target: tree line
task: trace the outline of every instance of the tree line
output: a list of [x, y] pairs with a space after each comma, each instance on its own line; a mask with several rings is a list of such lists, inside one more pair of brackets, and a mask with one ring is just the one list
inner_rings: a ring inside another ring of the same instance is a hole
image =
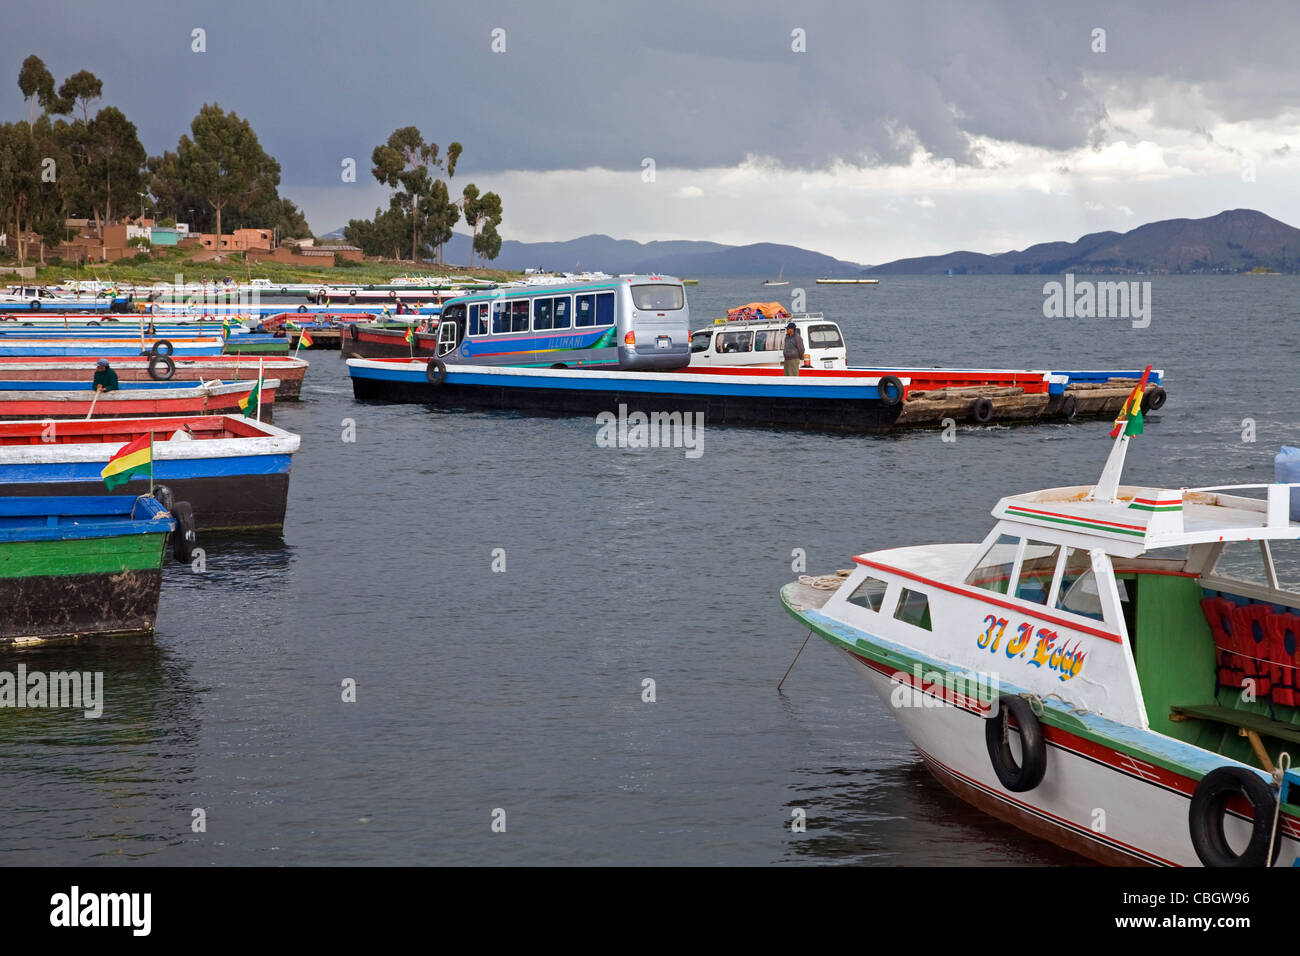
[[349, 221], [344, 231], [345, 238], [368, 255], [417, 260], [430, 258], [443, 265], [443, 247], [452, 238], [453, 228], [463, 216], [471, 231], [470, 267], [477, 255], [486, 262], [496, 258], [502, 243], [498, 230], [502, 217], [502, 198], [494, 192], [481, 193], [473, 183], [463, 187], [459, 198], [452, 198], [450, 183], [464, 147], [458, 141], [449, 144], [444, 154], [438, 143], [426, 142], [418, 127], [408, 126], [395, 130], [386, 142], [373, 149], [371, 173], [377, 181], [393, 190], [387, 210], [377, 209], [373, 219]]
[[[215, 104], [204, 104], [175, 149], [148, 157], [135, 126], [117, 107], [105, 106], [91, 113], [103, 96], [103, 82], [84, 69], [59, 84], [39, 56], [30, 55], [21, 66], [17, 83], [29, 107], [26, 121], [0, 123], [0, 230], [17, 236], [19, 262], [26, 261], [26, 236], [33, 233], [41, 239], [41, 253], [67, 239], [66, 219], [93, 219], [99, 232], [106, 223], [138, 213], [143, 199], [162, 223], [187, 222], [193, 232], [222, 234], [241, 228], [277, 228], [282, 239], [311, 236], [307, 220], [293, 202], [279, 195], [280, 164], [264, 151], [249, 122]], [[500, 252], [501, 197], [468, 183], [454, 199], [449, 186], [463, 147], [451, 142], [445, 153], [413, 127], [403, 127], [372, 152], [373, 176], [394, 191], [387, 210], [378, 209], [372, 220], [350, 220], [344, 236], [368, 255], [442, 261], [442, 252], [461, 216], [471, 231], [471, 267], [476, 255], [489, 262]]]

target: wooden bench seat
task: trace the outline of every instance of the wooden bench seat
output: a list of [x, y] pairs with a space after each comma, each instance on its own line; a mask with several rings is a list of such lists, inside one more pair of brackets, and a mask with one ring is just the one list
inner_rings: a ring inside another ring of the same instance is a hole
[[1238, 728], [1241, 735], [1248, 738], [1255, 753], [1265, 770], [1272, 773], [1273, 764], [1262, 744], [1261, 735], [1300, 745], [1300, 725], [1274, 720], [1264, 715], [1235, 709], [1213, 704], [1208, 705], [1171, 706], [1170, 719], [1175, 721], [1202, 720], [1218, 723]]

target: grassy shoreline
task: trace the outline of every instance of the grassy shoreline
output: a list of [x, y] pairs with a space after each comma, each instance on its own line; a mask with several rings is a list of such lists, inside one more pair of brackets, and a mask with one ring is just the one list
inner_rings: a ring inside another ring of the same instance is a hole
[[[98, 280], [142, 284], [174, 281], [176, 273], [181, 273], [186, 281], [220, 280], [228, 276], [238, 283], [265, 277], [273, 283], [346, 284], [367, 285], [388, 283], [396, 276], [407, 274], [432, 275], [502, 281], [519, 277], [520, 272], [495, 269], [382, 260], [319, 268], [272, 262], [253, 263], [244, 261], [242, 253], [229, 253], [220, 261], [194, 261], [192, 250], [167, 249], [154, 252], [146, 262], [132, 257], [109, 263], [93, 263], [81, 266], [66, 263], [41, 267], [38, 262], [27, 261], [26, 265], [36, 267], [35, 282], [45, 284], [59, 283], [67, 279]], [[16, 277], [2, 276], [0, 282], [18, 281]]]

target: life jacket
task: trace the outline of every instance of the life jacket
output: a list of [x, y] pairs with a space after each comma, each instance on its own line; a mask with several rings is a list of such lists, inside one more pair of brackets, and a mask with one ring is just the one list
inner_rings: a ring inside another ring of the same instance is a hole
[[1269, 661], [1273, 688], [1272, 699], [1276, 704], [1295, 707], [1300, 699], [1300, 689], [1296, 678], [1297, 667], [1300, 663], [1300, 621], [1300, 613], [1275, 613], [1270, 615], [1265, 625]]
[[1255, 680], [1255, 696], [1262, 698], [1270, 696], [1272, 688], [1271, 669], [1264, 659], [1268, 657], [1265, 626], [1272, 613], [1267, 604], [1253, 603], [1234, 608], [1231, 615], [1236, 648], [1240, 654], [1244, 655], [1243, 662], [1244, 678]]
[[1241, 686], [1243, 675], [1242, 661], [1236, 653], [1231, 614], [1236, 606], [1230, 601], [1221, 597], [1205, 597], [1200, 602], [1214, 641], [1217, 675], [1217, 684], [1222, 687], [1237, 688]]

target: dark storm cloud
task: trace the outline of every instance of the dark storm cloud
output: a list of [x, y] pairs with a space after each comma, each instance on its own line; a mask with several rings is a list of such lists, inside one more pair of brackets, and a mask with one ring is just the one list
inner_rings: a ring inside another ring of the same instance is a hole
[[[372, 147], [396, 127], [413, 123], [442, 145], [456, 138], [466, 145], [462, 169], [640, 168], [643, 156], [672, 167], [727, 166], [757, 153], [787, 165], [814, 167], [838, 160], [867, 165], [906, 160], [917, 147], [965, 164], [970, 134], [1062, 150], [1095, 141], [1107, 117], [1091, 74], [1123, 101], [1175, 83], [1197, 82], [1208, 106], [1227, 118], [1272, 114], [1288, 105], [1289, 91], [1277, 79], [1290, 71], [1296, 15], [1280, 4], [1225, 17], [1220, 6], [1165, 3], [1092, 8], [1034, 3], [788, 3], [510, 4], [231, 2], [216, 4], [142, 0], [114, 4], [49, 2], [10, 12], [0, 48], [11, 75], [7, 118], [25, 115], [15, 81], [19, 64], [30, 51], [42, 55], [58, 79], [87, 68], [105, 79], [105, 102], [120, 106], [137, 124], [151, 154], [172, 147], [202, 103], [215, 101], [248, 117], [292, 183], [338, 184], [341, 159], [352, 156], [365, 179]], [[1090, 52], [1090, 30], [1107, 29], [1107, 54]], [[491, 30], [505, 29], [507, 53], [491, 53]], [[807, 53], [791, 52], [791, 30], [806, 30]], [[194, 28], [206, 30], [207, 53], [190, 52]]]

